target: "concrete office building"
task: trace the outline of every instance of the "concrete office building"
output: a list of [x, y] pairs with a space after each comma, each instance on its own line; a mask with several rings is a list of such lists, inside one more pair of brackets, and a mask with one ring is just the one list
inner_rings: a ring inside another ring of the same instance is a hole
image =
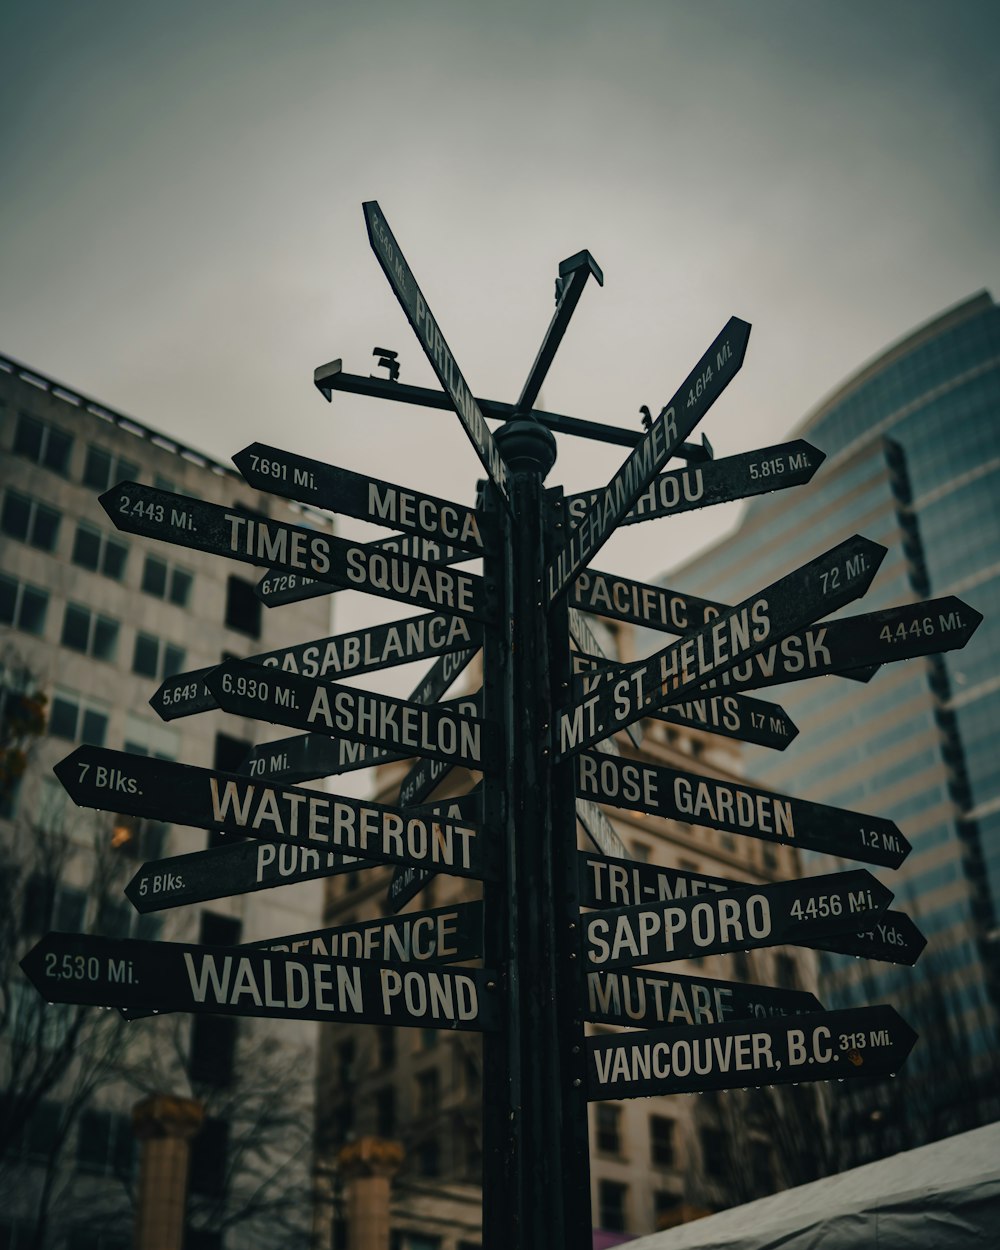
[[[164, 723], [149, 709], [148, 698], [167, 675], [329, 634], [329, 600], [319, 599], [267, 612], [252, 593], [260, 572], [247, 565], [118, 532], [97, 501], [98, 494], [125, 478], [314, 527], [327, 522], [251, 490], [234, 471], [13, 361], [0, 358], [0, 649], [6, 724], [20, 694], [39, 692], [47, 698], [47, 729], [32, 746], [25, 776], [6, 787], [0, 830], [14, 929], [6, 931], [5, 974], [5, 1010], [0, 1013], [0, 1075], [6, 1124], [31, 1089], [37, 1096], [24, 1125], [8, 1134], [0, 1166], [0, 1245], [27, 1246], [41, 1209], [48, 1211], [47, 1245], [80, 1250], [121, 1250], [132, 1245], [129, 1191], [135, 1181], [130, 1107], [154, 1092], [202, 1101], [206, 1118], [193, 1144], [187, 1250], [304, 1244], [312, 1221], [311, 1123], [317, 1026], [212, 1016], [179, 1016], [138, 1021], [90, 1042], [88, 1023], [57, 1080], [35, 1086], [24, 1056], [54, 1054], [74, 1009], [49, 1007], [49, 1025], [38, 1024], [39, 997], [16, 970], [16, 959], [49, 928], [224, 944], [265, 939], [316, 927], [322, 892], [318, 881], [139, 916], [119, 891], [143, 861], [202, 849], [217, 840], [202, 831], [75, 809], [50, 772], [80, 742], [223, 769], [237, 767], [253, 742], [275, 736], [271, 727], [214, 712]], [[88, 1077], [99, 1078], [90, 1097], [81, 1096]], [[37, 848], [57, 848], [48, 862]], [[294, 1193], [299, 1209], [282, 1209]]]
[[[895, 906], [910, 911], [931, 942], [915, 970], [824, 959], [823, 997], [828, 1006], [889, 999], [905, 1003], [924, 1039], [911, 1056], [906, 1077], [922, 1071], [933, 1088], [919, 1100], [912, 1084], [899, 1084], [894, 1116], [906, 1118], [905, 1100], [926, 1120], [928, 1134], [940, 1136], [998, 1114], [996, 1064], [987, 1062], [995, 1039], [1000, 943], [1000, 592], [1000, 311], [985, 291], [938, 316], [865, 365], [813, 411], [795, 433], [825, 451], [827, 459], [811, 484], [751, 501], [735, 534], [658, 579], [677, 590], [735, 603], [857, 531], [889, 547], [870, 593], [836, 615], [848, 615], [937, 596], [957, 595], [986, 618], [965, 650], [883, 667], [867, 685], [832, 676], [779, 688], [775, 695], [801, 729], [799, 737], [780, 755], [747, 746], [743, 753], [745, 773], [768, 787], [896, 820], [914, 849], [900, 870], [878, 873], [896, 892]], [[907, 1134], [885, 1109], [875, 1109], [886, 1138], [873, 1149], [899, 1148]], [[831, 863], [818, 857], [813, 872]]]
[[[394, 1250], [472, 1250], [480, 1245], [482, 1193], [481, 1042], [478, 1034], [458, 1031], [331, 1026], [321, 1042], [320, 1121], [326, 1126], [320, 1152], [341, 1217], [317, 1250], [341, 1250], [350, 1245], [347, 1222], [359, 1143], [400, 1143], [401, 1155], [393, 1155], [389, 1218]], [[725, 1098], [678, 1097], [593, 1103], [590, 1108], [592, 1211], [600, 1245], [654, 1231], [794, 1182], [793, 1165], [758, 1123], [746, 1125], [738, 1141], [732, 1137]], [[608, 807], [603, 810], [634, 859], [713, 876], [760, 882], [798, 875], [798, 854], [791, 848]], [[814, 954], [802, 948], [783, 947], [665, 965], [671, 971], [795, 988], [814, 988]], [[641, 759], [733, 780], [739, 757], [728, 739], [647, 720]], [[341, 926], [388, 914], [387, 889], [392, 870], [374, 868], [328, 880], [325, 922]], [[482, 896], [477, 882], [437, 874], [405, 908], [403, 914]], [[589, 618], [605, 653], [631, 658], [631, 629]], [[393, 803], [408, 764], [383, 766], [378, 799]], [[432, 795], [435, 800], [468, 791], [475, 778], [455, 768]], [[472, 692], [482, 675], [461, 678], [452, 694]], [[580, 849], [595, 849], [580, 829]], [[619, 739], [623, 754], [632, 751], [624, 734]], [[813, 1111], [810, 1092], [800, 1098]]]

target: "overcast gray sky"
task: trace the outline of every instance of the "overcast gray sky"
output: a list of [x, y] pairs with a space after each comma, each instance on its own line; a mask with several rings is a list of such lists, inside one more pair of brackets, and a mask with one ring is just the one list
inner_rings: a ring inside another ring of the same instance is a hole
[[[399, 350], [403, 382], [435, 383], [367, 242], [360, 203], [377, 198], [469, 382], [480, 397], [515, 399], [551, 314], [557, 262], [587, 246], [605, 270], [606, 287], [589, 286], [543, 391], [542, 407], [634, 428], [643, 402], [657, 412], [732, 313], [754, 323], [745, 368], [702, 425], [722, 456], [781, 440], [843, 376], [915, 325], [984, 286], [997, 291], [999, 270], [1000, 3], [989, 2], [638, 0], [595, 3], [314, 2], [8, 3], [0, 98], [0, 350], [223, 460], [255, 438], [456, 499], [471, 500], [480, 465], [456, 417], [344, 396], [328, 408], [310, 385], [313, 367], [339, 355], [350, 372], [369, 373], [375, 344]], [[623, 530], [601, 554], [598, 566], [647, 580], [725, 531], [739, 516], [733, 505]], [[563, 437], [551, 480], [575, 491], [606, 484], [625, 453]], [[338, 619], [338, 628], [402, 613], [367, 599]], [[347, 535], [377, 533], [347, 522]]]

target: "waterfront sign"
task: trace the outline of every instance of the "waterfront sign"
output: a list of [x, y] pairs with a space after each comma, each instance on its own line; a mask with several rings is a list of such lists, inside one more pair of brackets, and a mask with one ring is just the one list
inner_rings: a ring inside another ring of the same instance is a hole
[[351, 853], [379, 862], [427, 865], [462, 876], [493, 876], [488, 843], [478, 825], [445, 820], [439, 817], [297, 787], [251, 781], [244, 776], [89, 746], [81, 746], [55, 766], [55, 773], [72, 799], [79, 805], [285, 843], [321, 850]]
[[20, 962], [29, 980], [48, 1002], [276, 1018], [486, 1031], [499, 1027], [496, 974], [487, 970], [429, 967], [385, 962], [306, 957], [241, 948], [112, 939], [80, 934], [48, 933]]
[[900, 1070], [918, 1036], [890, 1006], [873, 1006], [777, 1019], [624, 1033], [587, 1039], [588, 1071], [588, 1097], [592, 1100], [619, 1099], [831, 1079], [887, 1077]]

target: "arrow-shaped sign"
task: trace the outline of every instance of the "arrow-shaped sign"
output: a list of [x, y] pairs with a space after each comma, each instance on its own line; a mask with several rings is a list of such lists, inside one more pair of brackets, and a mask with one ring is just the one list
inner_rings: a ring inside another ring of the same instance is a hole
[[780, 705], [742, 695], [726, 694], [694, 698], [683, 703], [673, 704], [653, 715], [652, 719], [688, 727], [773, 749], [782, 750], [798, 735], [799, 729]]
[[507, 480], [507, 467], [471, 389], [463, 377], [404, 256], [376, 201], [369, 201], [362, 204], [371, 246], [439, 381], [451, 399], [456, 412], [489, 476], [509, 509], [510, 504]]
[[[439, 759], [424, 758], [417, 761], [400, 783], [399, 796], [400, 805], [406, 809], [425, 801], [455, 767], [454, 763]], [[474, 717], [481, 717], [483, 709], [482, 690], [467, 698], [456, 699], [453, 705], [458, 711]]]
[[[752, 883], [713, 876], [636, 861], [622, 857], [614, 858], [583, 853], [578, 856], [580, 906], [597, 908], [630, 907], [698, 897], [707, 893], [756, 888]], [[905, 965], [915, 964], [927, 942], [906, 913], [888, 910], [880, 915], [872, 926], [861, 933], [845, 933], [830, 937], [800, 938], [798, 945]]]
[[[385, 669], [415, 661], [481, 647], [482, 627], [464, 617], [433, 613], [426, 613], [409, 618], [246, 657], [246, 662], [297, 674], [307, 678], [342, 678]], [[216, 708], [218, 703], [205, 684], [205, 679], [215, 665], [168, 677], [148, 701], [161, 718], [168, 721]]]
[[280, 953], [176, 943], [123, 940], [50, 932], [26, 955], [21, 965], [30, 981], [48, 1002], [72, 1003], [290, 1019], [333, 1021], [486, 1031], [498, 1028], [497, 976], [490, 971], [292, 956]]
[[576, 765], [577, 794], [595, 801], [695, 825], [699, 825], [890, 867], [898, 867], [912, 848], [894, 821], [809, 801], [731, 781], [618, 758], [589, 750], [578, 757]]
[[918, 1036], [889, 1005], [810, 1014], [785, 1019], [654, 1030], [587, 1038], [589, 1100], [617, 1099], [832, 1079], [884, 1077], [895, 1074], [906, 1060]]
[[221, 708], [229, 713], [338, 737], [344, 735], [397, 754], [427, 756], [477, 769], [493, 769], [497, 758], [495, 726], [490, 722], [461, 713], [453, 701], [430, 707], [337, 683], [318, 681], [230, 659], [208, 674], [205, 681]]
[[497, 550], [496, 521], [488, 515], [458, 504], [261, 443], [255, 442], [232, 457], [243, 478], [255, 489], [417, 535], [434, 543], [445, 544], [476, 554]]
[[822, 1010], [822, 1005], [813, 994], [804, 991], [643, 970], [587, 971], [584, 1016], [589, 1021], [630, 1027], [647, 1026], [673, 1027], [716, 1024], [731, 1020], [752, 1019], [792, 1015]]
[[[299, 782], [321, 778], [406, 758], [403, 754], [382, 751], [378, 748], [348, 739], [340, 739], [317, 733], [308, 733], [253, 746], [240, 770], [250, 775], [291, 782]], [[442, 656], [423, 677], [409, 697], [409, 701], [429, 705], [438, 701], [472, 660], [477, 651], [470, 650]]]
[[[684, 469], [660, 474], [619, 524], [626, 525], [697, 509], [714, 504], [752, 497], [809, 482], [826, 457], [824, 453], [802, 439], [691, 466]], [[589, 509], [600, 504], [602, 491], [593, 491], [567, 496], [566, 505], [571, 520], [577, 524], [583, 521]]]
[[854, 536], [730, 609], [691, 634], [628, 669], [626, 675], [563, 712], [560, 717], [559, 759], [598, 741], [630, 723], [669, 704], [682, 701], [687, 693], [781, 639], [865, 593], [885, 554], [886, 548], [860, 536]]
[[54, 772], [77, 805], [303, 846], [352, 853], [380, 862], [428, 865], [463, 876], [492, 875], [488, 862], [488, 845], [479, 827], [314, 790], [254, 782], [240, 775], [89, 746], [81, 746], [54, 767]]
[[611, 969], [767, 947], [835, 933], [854, 932], [887, 910], [893, 893], [864, 868], [816, 877], [729, 890], [670, 902], [605, 910], [587, 915], [583, 923], [584, 952], [590, 967]]
[[547, 573], [547, 587], [550, 600], [558, 596], [596, 554], [667, 462], [736, 375], [743, 363], [750, 331], [748, 323], [733, 316], [676, 393], [664, 407], [644, 438], [635, 448], [606, 488], [600, 492], [597, 502], [572, 529], [567, 543], [557, 554]]
[[349, 541], [302, 526], [293, 525], [131, 482], [123, 482], [101, 495], [98, 500], [118, 529], [256, 565], [281, 569], [282, 576], [300, 581], [305, 578], [404, 602], [410, 606], [438, 609], [487, 622], [494, 616], [482, 577]]
[[[428, 881], [436, 875], [434, 869], [397, 865], [394, 871], [387, 890], [386, 905], [391, 914], [397, 913], [425, 887]], [[431, 804], [419, 810], [434, 811], [443, 815], [451, 812], [457, 804], [473, 806], [477, 812], [481, 811], [482, 805], [481, 782], [465, 795], [444, 799], [439, 803]]]

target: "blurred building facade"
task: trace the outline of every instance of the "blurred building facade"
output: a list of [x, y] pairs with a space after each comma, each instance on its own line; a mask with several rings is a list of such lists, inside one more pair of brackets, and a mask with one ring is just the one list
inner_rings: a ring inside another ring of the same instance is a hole
[[24, 696], [44, 695], [46, 731], [28, 745], [28, 768], [5, 787], [0, 832], [10, 925], [4, 930], [4, 1010], [0, 1014], [3, 1149], [0, 1153], [0, 1246], [42, 1245], [80, 1250], [121, 1250], [132, 1245], [129, 1193], [135, 1182], [130, 1107], [150, 1091], [199, 1099], [206, 1116], [193, 1148], [188, 1250], [305, 1244], [312, 1218], [311, 1120], [318, 1025], [205, 1016], [122, 1021], [89, 1017], [67, 1052], [65, 1070], [43, 1080], [39, 1068], [58, 1059], [76, 1009], [45, 1006], [16, 966], [25, 949], [50, 929], [223, 944], [261, 940], [315, 928], [321, 908], [322, 885], [312, 882], [139, 916], [120, 891], [142, 862], [203, 849], [220, 839], [197, 830], [76, 809], [49, 770], [79, 743], [233, 770], [270, 727], [213, 712], [163, 723], [147, 702], [165, 676], [329, 634], [329, 600], [320, 599], [268, 613], [253, 594], [258, 571], [236, 562], [119, 532], [98, 503], [98, 494], [126, 478], [233, 507], [310, 525], [326, 523], [250, 489], [234, 471], [13, 361], [0, 357], [0, 673], [7, 712]]
[[[986, 618], [965, 650], [884, 666], [867, 685], [833, 676], [778, 688], [777, 695], [801, 733], [780, 756], [751, 746], [743, 750], [744, 772], [764, 785], [822, 802], [895, 819], [914, 848], [900, 870], [877, 872], [896, 893], [895, 906], [910, 912], [930, 941], [921, 961], [911, 970], [824, 957], [821, 995], [829, 1008], [861, 1001], [896, 1001], [924, 1037], [908, 1062], [906, 1080], [870, 1115], [880, 1127], [873, 1153], [901, 1147], [923, 1114], [929, 1136], [941, 1136], [1000, 1114], [995, 1060], [1000, 942], [1000, 623], [1000, 310], [984, 291], [916, 329], [846, 380], [795, 432], [824, 451], [828, 459], [810, 485], [753, 500], [733, 535], [657, 580], [678, 590], [735, 603], [856, 532], [886, 545], [889, 552], [867, 596], [835, 615], [845, 616], [938, 596], [957, 595]], [[918, 1095], [911, 1080], [921, 1070], [933, 1088]]]
[[[482, 1163], [482, 1064], [480, 1035], [466, 1032], [334, 1025], [325, 1030], [321, 1043], [319, 1100], [320, 1152], [341, 1215], [317, 1250], [349, 1250], [348, 1205], [336, 1160], [345, 1145], [370, 1138], [402, 1143], [402, 1163], [392, 1182], [390, 1216], [393, 1250], [476, 1250], [481, 1243]], [[726, 1097], [705, 1095], [591, 1103], [590, 1110], [592, 1212], [601, 1245], [668, 1227], [797, 1182], [801, 1161], [765, 1118], [749, 1114], [738, 1136], [733, 1135]], [[611, 807], [602, 809], [632, 859], [710, 876], [758, 882], [798, 876], [798, 853], [792, 848]], [[730, 739], [647, 720], [641, 751], [633, 749], [624, 733], [617, 740], [623, 755], [733, 781], [740, 759]], [[782, 947], [661, 965], [665, 971], [815, 991], [815, 953], [802, 948]], [[388, 887], [393, 871], [377, 867], [327, 880], [325, 924], [347, 925], [389, 914]], [[480, 884], [440, 874], [432, 877], [403, 909], [403, 914], [481, 897]], [[606, 654], [632, 659], [632, 627], [588, 618]], [[427, 802], [467, 792], [477, 778], [461, 768], [447, 774]], [[378, 799], [393, 804], [410, 763], [382, 766]], [[812, 1091], [802, 1087], [803, 1124], [815, 1125], [820, 1112]], [[472, 693], [482, 673], [461, 679], [458, 691]], [[578, 848], [596, 851], [580, 824]], [[588, 1026], [588, 1032], [612, 1031], [610, 1026]], [[798, 1141], [793, 1151], [808, 1153]]]

